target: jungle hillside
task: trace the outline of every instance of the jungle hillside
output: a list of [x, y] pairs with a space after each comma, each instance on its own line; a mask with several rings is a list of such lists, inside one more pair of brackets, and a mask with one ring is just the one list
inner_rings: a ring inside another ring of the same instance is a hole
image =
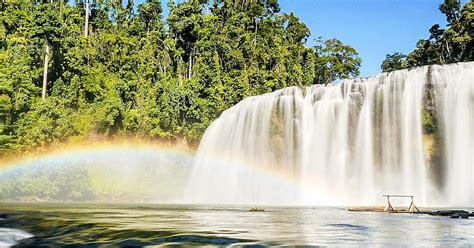
[[[312, 31], [293, 13], [281, 13], [278, 0], [192, 0], [167, 3], [170, 13], [165, 17], [161, 0], [150, 0], [136, 6], [133, 0], [35, 1], [13, 1], [3, 0], [0, 4], [0, 154], [45, 147], [52, 143], [125, 137], [196, 144], [208, 126], [223, 111], [246, 97], [265, 93], [290, 86], [306, 86], [316, 84], [328, 84], [334, 81], [358, 76], [362, 59], [354, 48], [335, 38], [319, 39], [310, 47], [306, 45]], [[435, 24], [429, 31], [429, 38], [420, 40], [413, 52], [406, 56], [400, 53], [389, 54], [381, 67], [385, 71], [430, 64], [441, 64], [474, 60], [473, 38], [474, 1], [470, 0], [463, 6], [457, 1], [446, 0], [440, 4], [440, 11], [446, 15], [448, 25], [445, 29]]]

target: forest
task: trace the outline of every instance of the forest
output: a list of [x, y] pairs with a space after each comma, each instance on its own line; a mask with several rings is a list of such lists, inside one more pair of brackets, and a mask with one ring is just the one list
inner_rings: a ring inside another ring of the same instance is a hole
[[[305, 86], [315, 84], [328, 84], [336, 80], [359, 76], [361, 58], [354, 48], [335, 38], [325, 39], [319, 38], [313, 47], [306, 46], [311, 33], [307, 26], [293, 13], [281, 13], [278, 0], [208, 0], [168, 1], [169, 14], [165, 17], [161, 0], [148, 0], [137, 6], [133, 0], [88, 0], [71, 2], [66, 0], [30, 1], [13, 1], [3, 0], [0, 5], [0, 155], [13, 151], [21, 151], [44, 147], [52, 143], [125, 137], [196, 144], [210, 123], [223, 111], [246, 97], [260, 94], [291, 86]], [[463, 6], [457, 1], [446, 0], [440, 4], [440, 11], [446, 15], [448, 25], [445, 30], [438, 25], [431, 27], [429, 39], [418, 41], [415, 50], [406, 56], [400, 53], [389, 54], [382, 65], [383, 72], [429, 64], [440, 64], [474, 60], [472, 32], [474, 1], [470, 0]]]

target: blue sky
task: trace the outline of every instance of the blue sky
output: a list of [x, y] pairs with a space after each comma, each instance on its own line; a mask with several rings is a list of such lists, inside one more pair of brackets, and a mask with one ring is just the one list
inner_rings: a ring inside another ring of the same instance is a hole
[[429, 36], [429, 29], [435, 22], [443, 26], [446, 24], [445, 16], [438, 9], [441, 0], [280, 0], [281, 7], [283, 12], [294, 12], [310, 28], [312, 35], [308, 45], [314, 44], [314, 39], [321, 35], [324, 39], [331, 38], [337, 38], [355, 48], [359, 53], [363, 61], [361, 68], [361, 76], [370, 76], [381, 72], [380, 66], [387, 53], [397, 52], [408, 53], [414, 49], [418, 40]]
[[[446, 25], [445, 16], [437, 9], [442, 0], [279, 0], [282, 12], [288, 13], [293, 12], [310, 28], [312, 36], [308, 41], [307, 45], [312, 46], [316, 38], [321, 36], [325, 39], [336, 38], [353, 47], [358, 51], [363, 61], [361, 68], [361, 76], [370, 76], [381, 72], [380, 66], [386, 54], [394, 52], [407, 53], [414, 49], [417, 41], [421, 38], [427, 38], [429, 29], [432, 25], [437, 23], [442, 26]], [[166, 6], [167, 0], [163, 0], [163, 4], [165, 17], [168, 11]], [[136, 0], [137, 5], [144, 0]]]

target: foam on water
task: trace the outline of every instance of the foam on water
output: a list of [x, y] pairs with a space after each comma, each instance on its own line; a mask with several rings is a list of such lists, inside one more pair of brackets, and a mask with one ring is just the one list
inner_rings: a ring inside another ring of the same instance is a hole
[[33, 237], [34, 236], [29, 233], [18, 229], [4, 228], [0, 228], [0, 247], [9, 247], [14, 245], [18, 243], [18, 241], [29, 238]]

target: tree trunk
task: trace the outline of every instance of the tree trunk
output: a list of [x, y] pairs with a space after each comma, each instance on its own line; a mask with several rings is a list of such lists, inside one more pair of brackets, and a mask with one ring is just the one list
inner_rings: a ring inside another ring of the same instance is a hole
[[43, 80], [42, 95], [42, 99], [43, 101], [46, 97], [47, 84], [48, 76], [48, 71], [49, 57], [49, 53], [50, 51], [48, 42], [46, 42], [45, 52], [44, 65]]
[[86, 8], [85, 18], [84, 35], [86, 39], [88, 37], [89, 29], [89, 20], [90, 4], [90, 0], [86, 0]]
[[193, 52], [191, 52], [189, 57], [188, 66], [188, 78], [189, 80], [192, 76], [192, 62], [193, 64], [192, 60]]
[[256, 17], [255, 22], [255, 28], [254, 43], [254, 47], [256, 46], [257, 40], [258, 25], [258, 20]]
[[329, 84], [333, 82], [333, 79], [329, 77], [330, 78], [327, 78], [325, 83], [324, 86], [328, 86]]
[[449, 58], [451, 54], [451, 53], [448, 41], [446, 39], [445, 42], [448, 56], [448, 60]]

